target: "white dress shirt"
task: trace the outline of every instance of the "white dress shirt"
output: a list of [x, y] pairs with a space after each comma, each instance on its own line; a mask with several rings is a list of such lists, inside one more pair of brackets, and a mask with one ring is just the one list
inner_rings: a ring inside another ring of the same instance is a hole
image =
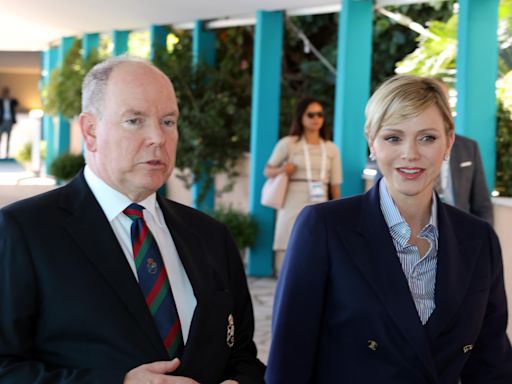
[[[193, 315], [197, 302], [189, 279], [177, 252], [174, 242], [165, 222], [162, 212], [157, 202], [155, 192], [143, 201], [137, 203], [145, 208], [143, 212], [144, 218], [157, 243], [165, 265], [181, 325], [184, 343], [187, 341]], [[86, 165], [84, 172], [85, 179], [106, 216], [116, 236], [136, 279], [138, 280], [132, 247], [130, 228], [133, 221], [121, 211], [133, 202], [124, 195], [111, 187], [101, 179]]]

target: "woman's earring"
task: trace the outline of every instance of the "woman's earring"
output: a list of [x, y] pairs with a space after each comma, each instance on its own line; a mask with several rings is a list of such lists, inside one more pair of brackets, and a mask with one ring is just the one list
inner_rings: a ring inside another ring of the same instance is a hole
[[447, 152], [444, 156], [444, 161], [449, 161], [450, 159], [450, 154], [448, 153]]
[[375, 161], [376, 159], [376, 157], [374, 153], [372, 152], [370, 152], [369, 156], [368, 156], [371, 161]]

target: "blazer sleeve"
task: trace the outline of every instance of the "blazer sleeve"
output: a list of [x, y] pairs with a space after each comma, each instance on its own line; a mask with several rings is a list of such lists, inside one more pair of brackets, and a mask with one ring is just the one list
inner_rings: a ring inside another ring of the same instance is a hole
[[505, 292], [501, 251], [498, 239], [492, 228], [488, 226], [490, 242], [490, 249], [492, 274], [488, 302], [483, 324], [473, 350], [461, 374], [461, 384], [485, 384], [512, 383], [512, 349], [506, 333], [507, 323], [507, 302]]
[[474, 176], [472, 180], [470, 200], [470, 212], [475, 215], [493, 224], [493, 208], [486, 182], [481, 156], [477, 142], [472, 141], [472, 148], [474, 164]]
[[328, 261], [327, 240], [326, 235], [328, 231], [325, 224], [316, 213], [313, 207], [308, 206], [300, 213], [294, 226], [277, 286], [273, 310], [272, 343], [265, 379], [267, 384], [280, 383], [314, 383], [314, 377], [316, 368], [315, 361], [322, 357], [317, 356], [317, 349], [320, 337], [321, 324], [325, 303], [325, 292], [327, 280]]
[[34, 358], [33, 346], [37, 331], [36, 321], [43, 305], [38, 299], [38, 289], [37, 278], [32, 260], [32, 255], [27, 245], [30, 240], [20, 227], [13, 216], [0, 210], [0, 350], [0, 383], [11, 383], [57, 384], [64, 383], [82, 384], [97, 383], [122, 383], [126, 373], [119, 370], [107, 370], [75, 369], [68, 367], [48, 366]]
[[244, 384], [252, 384], [263, 383], [265, 368], [264, 364], [256, 358], [257, 352], [256, 347], [253, 341], [254, 329], [254, 319], [252, 303], [240, 255], [238, 250], [232, 237], [227, 229], [225, 229], [226, 239], [230, 269], [230, 289], [234, 296], [235, 304], [235, 319], [237, 319], [235, 325], [235, 342], [225, 372], [225, 379], [232, 379]]

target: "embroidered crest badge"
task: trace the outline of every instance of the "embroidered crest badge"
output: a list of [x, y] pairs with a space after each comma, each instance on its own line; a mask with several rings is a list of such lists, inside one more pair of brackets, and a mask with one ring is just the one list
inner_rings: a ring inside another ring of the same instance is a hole
[[153, 258], [148, 258], [147, 261], [147, 269], [148, 273], [153, 274], [154, 274], [158, 272], [158, 265]]
[[232, 314], [229, 314], [228, 318], [227, 333], [227, 337], [226, 341], [229, 348], [233, 347], [234, 343], [235, 326], [234, 325], [234, 318]]

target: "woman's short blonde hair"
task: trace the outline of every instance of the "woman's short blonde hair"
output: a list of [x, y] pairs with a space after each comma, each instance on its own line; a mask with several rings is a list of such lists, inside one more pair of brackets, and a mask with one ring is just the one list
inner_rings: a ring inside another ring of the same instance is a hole
[[445, 123], [446, 133], [449, 134], [454, 131], [454, 125], [448, 100], [446, 94], [438, 80], [430, 78], [412, 76], [408, 75], [397, 75], [383, 82], [371, 97], [367, 104], [365, 111], [366, 122], [365, 125], [365, 133], [370, 141], [374, 140], [380, 129], [384, 126], [396, 125], [404, 121], [417, 116], [434, 104], [440, 112]]

